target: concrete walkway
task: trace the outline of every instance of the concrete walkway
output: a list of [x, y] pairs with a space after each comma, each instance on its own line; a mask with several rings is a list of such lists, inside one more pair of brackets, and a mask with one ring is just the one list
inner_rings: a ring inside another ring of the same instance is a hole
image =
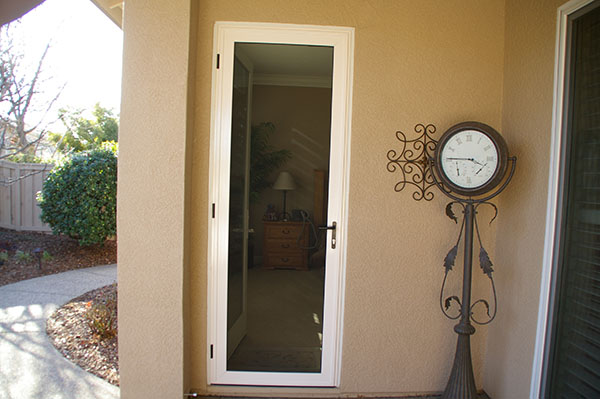
[[71, 299], [91, 290], [116, 282], [117, 278], [117, 265], [109, 265], [77, 270], [23, 281], [0, 287], [0, 399], [119, 399], [119, 388], [112, 385], [82, 369], [64, 358], [52, 345], [45, 332], [45, 320], [59, 307]]

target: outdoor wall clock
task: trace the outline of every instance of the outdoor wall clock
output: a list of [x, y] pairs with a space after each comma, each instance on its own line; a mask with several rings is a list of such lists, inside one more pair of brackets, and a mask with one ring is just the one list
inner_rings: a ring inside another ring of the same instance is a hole
[[505, 175], [508, 162], [508, 152], [506, 143], [500, 134], [490, 126], [476, 122], [465, 122], [456, 125], [447, 130], [438, 142], [435, 154], [434, 165], [441, 183], [448, 187], [451, 191], [461, 195], [470, 196], [480, 195], [489, 192], [497, 186]]
[[[512, 178], [516, 165], [516, 157], [509, 157], [507, 145], [500, 133], [488, 125], [478, 122], [468, 121], [451, 126], [437, 142], [432, 136], [436, 129], [433, 125], [416, 125], [415, 132], [421, 135], [411, 141], [401, 132], [396, 132], [396, 137], [402, 146], [399, 152], [392, 150], [388, 151], [388, 172], [400, 171], [401, 178], [394, 188], [398, 192], [409, 186], [417, 188], [413, 195], [413, 199], [430, 201], [434, 198], [431, 188], [437, 186], [443, 194], [452, 200], [446, 206], [446, 215], [459, 225], [459, 221], [453, 207], [460, 207], [463, 215], [457, 240], [444, 259], [443, 263], [445, 271], [439, 299], [442, 313], [450, 319], [459, 321], [454, 328], [458, 338], [452, 371], [441, 399], [477, 399], [477, 394], [473, 371], [470, 346], [470, 336], [476, 332], [473, 324], [483, 325], [491, 323], [495, 318], [497, 310], [496, 292], [493, 277], [493, 264], [483, 246], [476, 217], [479, 206], [491, 206], [495, 211], [494, 220], [497, 214], [497, 207], [489, 201], [504, 190]], [[479, 264], [482, 271], [489, 279], [493, 296], [493, 306], [485, 299], [471, 300], [471, 289], [473, 254], [473, 245], [475, 234], [479, 245]], [[448, 274], [453, 268], [461, 241], [464, 248], [463, 285], [461, 299], [456, 295], [445, 297], [444, 293]], [[487, 316], [483, 320], [475, 317], [475, 309], [483, 305]], [[461, 309], [455, 314], [450, 314], [453, 303]]]

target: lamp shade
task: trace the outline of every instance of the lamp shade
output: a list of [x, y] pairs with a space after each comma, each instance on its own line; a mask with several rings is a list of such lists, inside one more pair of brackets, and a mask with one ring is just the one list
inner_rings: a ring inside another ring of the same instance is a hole
[[294, 180], [291, 174], [288, 172], [282, 171], [279, 175], [273, 186], [273, 189], [278, 190], [282, 190], [286, 191], [290, 190], [294, 190], [296, 187]]

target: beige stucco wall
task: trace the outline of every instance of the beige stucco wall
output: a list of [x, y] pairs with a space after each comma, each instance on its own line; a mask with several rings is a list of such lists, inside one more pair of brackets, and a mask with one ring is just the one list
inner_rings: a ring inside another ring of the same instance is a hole
[[184, 388], [184, 322], [183, 313], [184, 231], [185, 169], [186, 137], [189, 122], [187, 110], [188, 70], [190, 23], [190, 0], [158, 1], [128, 0], [124, 23], [124, 56], [120, 140], [118, 203], [118, 220], [119, 340], [121, 398], [180, 398]]
[[529, 396], [531, 373], [534, 352], [543, 250], [552, 119], [554, 66], [557, 8], [566, 2], [562, 0], [530, 1], [506, 0], [506, 36], [502, 126], [504, 135], [512, 152], [518, 156], [518, 170], [509, 188], [498, 200], [501, 214], [498, 221], [496, 274], [498, 289], [501, 294], [500, 311], [497, 319], [489, 328], [485, 366], [484, 388], [494, 398], [525, 398]]
[[[315, 395], [407, 393], [441, 391], [446, 383], [454, 352], [456, 336], [452, 331], [453, 323], [442, 316], [438, 303], [443, 259], [458, 235], [458, 227], [444, 216], [445, 199], [439, 195], [433, 202], [414, 202], [410, 190], [395, 194], [393, 187], [399, 177], [386, 171], [386, 154], [389, 149], [398, 149], [395, 139], [396, 129], [411, 134], [416, 123], [434, 123], [441, 133], [456, 122], [478, 119], [501, 129], [504, 29], [504, 2], [475, 0], [438, 2], [386, 1], [370, 3], [359, 0], [286, 2], [271, 0], [260, 1], [206, 0], [198, 4], [198, 15], [195, 122], [192, 144], [192, 186], [190, 208], [191, 223], [189, 277], [190, 335], [184, 346], [190, 358], [185, 368], [190, 387], [202, 392], [305, 396]], [[337, 389], [222, 387], [208, 387], [206, 378], [207, 202], [213, 24], [217, 21], [251, 21], [346, 26], [355, 27], [355, 51], [347, 262], [344, 332], [341, 386]], [[483, 327], [474, 336], [473, 349], [477, 381], [481, 387], [484, 346], [487, 328]], [[483, 230], [487, 249], [494, 253], [493, 227]], [[478, 273], [478, 282], [486, 282]], [[452, 276], [459, 281], [460, 272]]]
[[[398, 129], [410, 134], [416, 123], [435, 123], [440, 133], [456, 122], [476, 119], [498, 128], [519, 160], [518, 171], [507, 191], [499, 198], [500, 216], [491, 228], [484, 224], [484, 242], [495, 263], [500, 308], [498, 318], [491, 326], [478, 328], [473, 344], [476, 380], [495, 399], [528, 397], [534, 343], [542, 253], [552, 104], [552, 77], [557, 0], [533, 1], [501, 1], [457, 0], [442, 2], [386, 1], [311, 1], [301, 2], [212, 0], [194, 1], [127, 0], [124, 25], [125, 39], [119, 170], [119, 246], [121, 398], [175, 398], [190, 387], [202, 392], [305, 396], [401, 393], [439, 391], [445, 386], [454, 350], [453, 322], [443, 319], [437, 304], [442, 273], [442, 261], [459, 230], [444, 214], [445, 201], [439, 194], [433, 202], [414, 202], [409, 191], [395, 193], [392, 189], [399, 176], [386, 172], [386, 152], [398, 148], [393, 134]], [[218, 20], [251, 21], [350, 26], [356, 28], [348, 250], [341, 385], [339, 389], [227, 388], [206, 385], [206, 275], [208, 162], [213, 23]], [[476, 293], [485, 293], [485, 280], [476, 272]]]

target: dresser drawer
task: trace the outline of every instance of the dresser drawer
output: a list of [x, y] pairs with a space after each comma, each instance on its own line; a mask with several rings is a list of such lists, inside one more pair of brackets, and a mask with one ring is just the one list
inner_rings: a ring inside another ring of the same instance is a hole
[[309, 225], [298, 222], [264, 222], [263, 264], [266, 269], [281, 268], [286, 268], [302, 270], [308, 270], [308, 233]]
[[[265, 224], [265, 234], [266, 238], [271, 239], [285, 239], [296, 240], [303, 233], [302, 224], [292, 223], [279, 223], [275, 224]], [[307, 228], [309, 226], [304, 226]]]
[[265, 267], [270, 268], [288, 268], [301, 269], [306, 268], [306, 263], [302, 253], [292, 254], [282, 253], [278, 254], [274, 253], [269, 253], [266, 257]]
[[[292, 239], [270, 239], [265, 242], [265, 250], [268, 252], [287, 252], [285, 253], [293, 252], [297, 252], [303, 249], [298, 243], [297, 238]], [[299, 241], [302, 243], [303, 240]]]

